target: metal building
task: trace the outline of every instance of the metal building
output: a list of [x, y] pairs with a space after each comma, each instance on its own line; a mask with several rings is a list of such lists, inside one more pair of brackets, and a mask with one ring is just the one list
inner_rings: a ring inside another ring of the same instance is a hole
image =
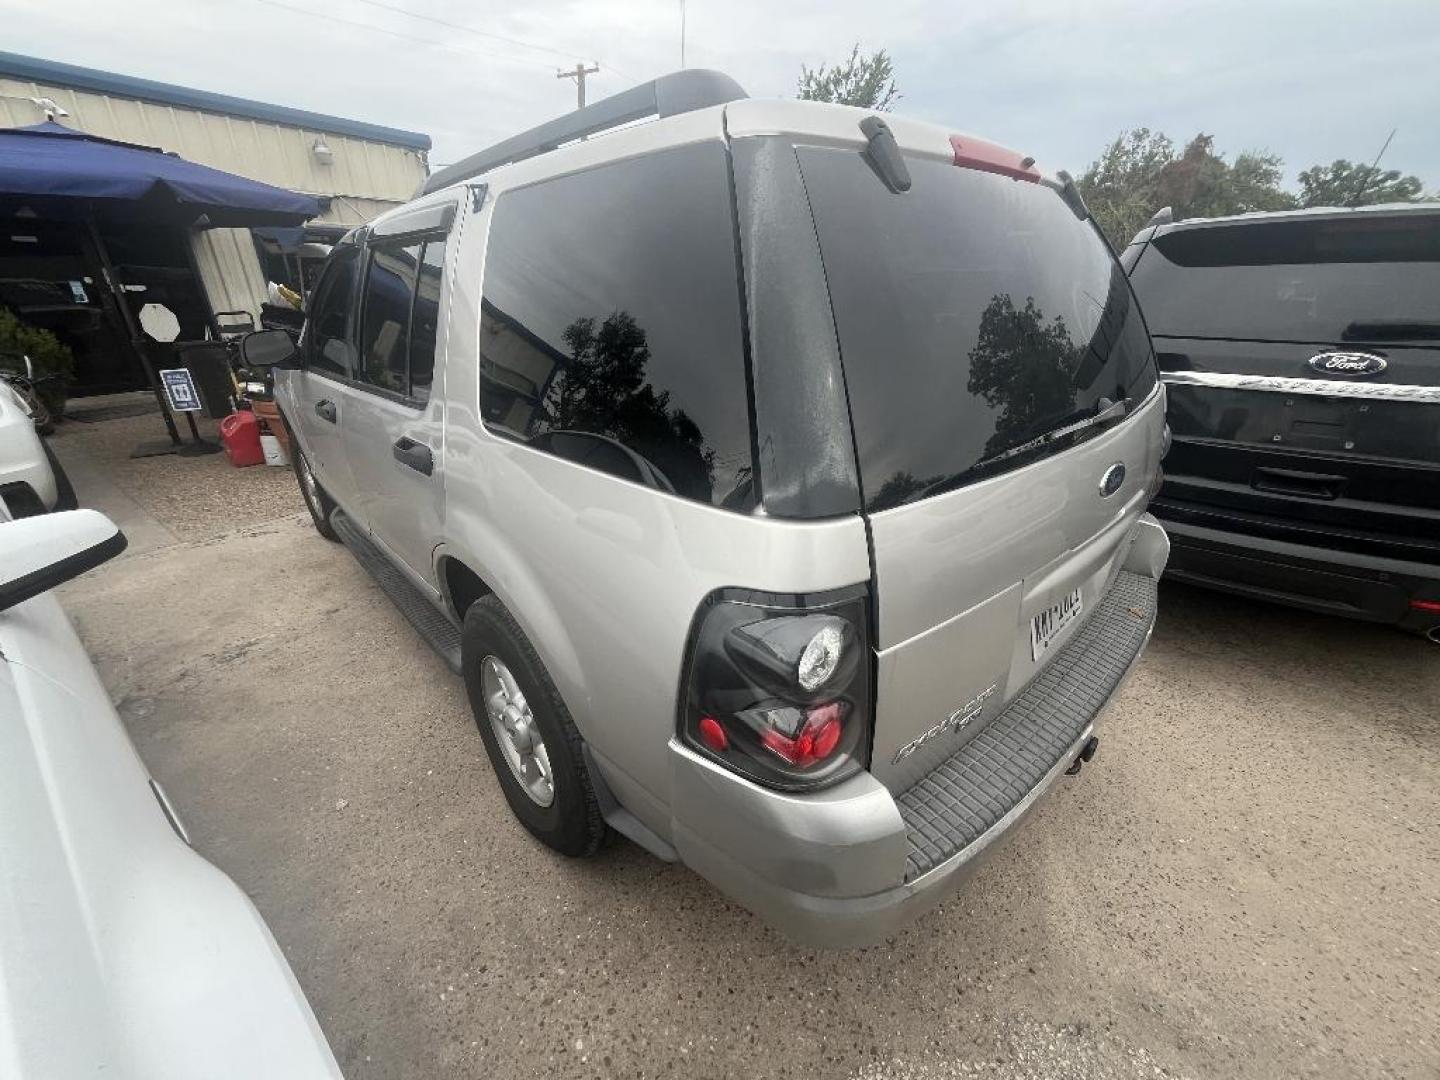
[[[158, 147], [195, 162], [320, 198], [326, 208], [314, 224], [348, 227], [359, 224], [410, 198], [427, 176], [430, 138], [423, 134], [45, 60], [0, 52], [0, 127], [22, 127], [52, 118], [63, 125], [106, 138]], [[252, 236], [251, 230], [211, 228], [190, 232], [194, 261], [213, 311], [248, 311], [258, 319], [267, 277], [304, 286], [299, 253], [297, 234]]]

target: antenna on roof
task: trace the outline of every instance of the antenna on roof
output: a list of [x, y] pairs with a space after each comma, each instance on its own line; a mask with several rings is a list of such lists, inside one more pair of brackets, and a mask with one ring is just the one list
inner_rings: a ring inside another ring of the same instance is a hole
[[[1372, 175], [1399, 128], [1392, 128], [1381, 148], [1372, 162], [1370, 168]], [[1347, 203], [1348, 208], [1357, 206], [1366, 189], [1366, 185], [1364, 181]]]
[[417, 194], [422, 195], [474, 178], [502, 165], [536, 156], [568, 143], [648, 117], [664, 118], [747, 98], [747, 94], [732, 78], [715, 70], [691, 69], [675, 72], [627, 90], [530, 129], [464, 159], [430, 176]]

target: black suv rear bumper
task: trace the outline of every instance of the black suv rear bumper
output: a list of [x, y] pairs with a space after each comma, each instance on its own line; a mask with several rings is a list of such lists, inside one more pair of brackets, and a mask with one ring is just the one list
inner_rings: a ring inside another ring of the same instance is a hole
[[1318, 612], [1389, 624], [1420, 632], [1440, 631], [1440, 613], [1414, 608], [1412, 601], [1440, 603], [1440, 566], [1294, 543], [1186, 521], [1168, 510], [1162, 497], [1151, 504], [1151, 512], [1162, 521], [1172, 545], [1166, 576], [1190, 583]]

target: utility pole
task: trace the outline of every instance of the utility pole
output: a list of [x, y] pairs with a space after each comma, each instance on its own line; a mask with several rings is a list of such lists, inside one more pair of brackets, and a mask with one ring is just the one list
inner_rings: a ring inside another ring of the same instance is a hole
[[681, 69], [685, 69], [686, 7], [685, 0], [680, 0], [680, 65]]
[[584, 108], [586, 103], [585, 82], [587, 75], [598, 73], [599, 69], [598, 64], [587, 68], [583, 63], [577, 63], [574, 69], [569, 71], [557, 71], [557, 79], [573, 78], [577, 82], [577, 108]]

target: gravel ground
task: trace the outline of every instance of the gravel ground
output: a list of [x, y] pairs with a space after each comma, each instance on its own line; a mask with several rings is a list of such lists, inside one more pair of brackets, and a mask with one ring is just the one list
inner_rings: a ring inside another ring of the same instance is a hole
[[[167, 438], [165, 425], [158, 411], [146, 414], [91, 423], [71, 419], [59, 424], [50, 442], [63, 461], [103, 471], [103, 475], [181, 539], [205, 539], [255, 521], [269, 520], [304, 510], [292, 470], [260, 465], [237, 470], [222, 453], [193, 457], [173, 455], [133, 459], [128, 456], [137, 445]], [[87, 399], [79, 405], [92, 407], [154, 400], [148, 392]], [[219, 442], [217, 422], [200, 418], [197, 424], [204, 438]], [[190, 440], [189, 432], [182, 419], [179, 424], [183, 439]]]
[[316, 536], [280, 470], [233, 470], [213, 459], [134, 463], [108, 458], [109, 478], [167, 523], [181, 541], [125, 556], [66, 587], [63, 595], [145, 759], [182, 814], [198, 849], [249, 891], [277, 935], [350, 1080], [399, 1077], [659, 1076], [849, 1077], [878, 1080], [1194, 1077], [1432, 1077], [1440, 1074], [1440, 649], [1417, 638], [1167, 585], [1152, 648], [1104, 719], [1098, 759], [1056, 791], [954, 900], [879, 948], [821, 953], [796, 948], [692, 875], [617, 839], [591, 861], [566, 861], [537, 846], [508, 814], [458, 684], [344, 551]]

